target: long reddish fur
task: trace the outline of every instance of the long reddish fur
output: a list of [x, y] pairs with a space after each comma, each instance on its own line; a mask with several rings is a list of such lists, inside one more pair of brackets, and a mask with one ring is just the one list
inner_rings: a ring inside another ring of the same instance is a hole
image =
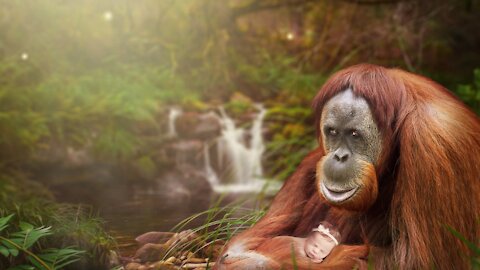
[[[242, 242], [246, 250], [255, 251], [273, 259], [280, 265], [291, 265], [288, 258], [279, 258], [279, 251], [265, 249], [270, 239], [280, 235], [304, 236], [322, 220], [326, 220], [338, 227], [342, 235], [342, 242], [323, 263], [314, 265], [300, 262], [297, 269], [349, 269], [358, 264], [362, 266], [368, 251], [377, 269], [468, 269], [471, 253], [466, 245], [449, 231], [447, 227], [453, 228], [474, 244], [480, 239], [480, 122], [478, 117], [442, 86], [426, 78], [397, 69], [390, 69], [373, 65], [362, 64], [337, 72], [325, 84], [315, 98], [313, 104], [317, 119], [316, 125], [318, 129], [323, 107], [328, 100], [338, 93], [350, 87], [357, 96], [365, 97], [383, 136], [383, 146], [380, 160], [375, 168], [378, 179], [378, 198], [368, 210], [361, 212], [350, 212], [337, 207], [331, 207], [316, 190], [315, 173], [317, 164], [324, 155], [322, 139], [319, 135], [319, 147], [304, 159], [297, 170], [286, 182], [273, 201], [267, 214], [253, 227], [232, 239], [229, 245]], [[253, 261], [246, 261], [226, 269], [241, 269]], [[371, 204], [366, 201], [358, 203]]]

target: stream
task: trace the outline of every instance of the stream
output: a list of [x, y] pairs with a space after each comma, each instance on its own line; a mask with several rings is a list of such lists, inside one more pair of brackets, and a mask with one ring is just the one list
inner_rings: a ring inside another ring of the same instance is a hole
[[[265, 150], [262, 132], [262, 128], [266, 110], [262, 105], [257, 105], [257, 112], [248, 128], [237, 127], [234, 120], [221, 108], [216, 112], [210, 112], [207, 116], [216, 120], [220, 125], [219, 135], [202, 143], [201, 149], [194, 156], [200, 156], [200, 162], [191, 161], [191, 153], [179, 151], [171, 155], [177, 166], [170, 172], [166, 172], [146, 183], [129, 179], [125, 174], [107, 166], [97, 165], [93, 168], [79, 169], [78, 174], [86, 174], [77, 181], [61, 181], [65, 177], [71, 177], [72, 171], [54, 171], [45, 177], [50, 179], [48, 186], [53, 192], [57, 200], [61, 202], [78, 203], [91, 206], [92, 211], [102, 218], [109, 233], [115, 237], [122, 253], [127, 254], [133, 250], [135, 237], [150, 231], [171, 231], [174, 226], [186, 218], [206, 210], [222, 195], [222, 206], [242, 198], [253, 198], [262, 190], [268, 194], [274, 194], [280, 187], [279, 182], [263, 180], [262, 156]], [[168, 136], [174, 138], [180, 135], [175, 124], [183, 111], [172, 108], [168, 115]], [[194, 228], [202, 224], [203, 219], [197, 219], [187, 225], [186, 228]], [[177, 144], [184, 145], [196, 145], [190, 140], [183, 140], [179, 138]], [[57, 177], [58, 181], [51, 181]], [[272, 185], [267, 183], [277, 183]]]

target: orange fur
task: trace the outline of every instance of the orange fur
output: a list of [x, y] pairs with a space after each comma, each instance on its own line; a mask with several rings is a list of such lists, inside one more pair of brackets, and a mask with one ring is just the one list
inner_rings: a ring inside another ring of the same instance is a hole
[[[347, 269], [361, 263], [364, 256], [357, 251], [369, 251], [377, 269], [470, 269], [469, 258], [472, 254], [465, 244], [450, 233], [446, 227], [450, 226], [471, 242], [478, 243], [480, 236], [480, 225], [478, 221], [480, 214], [480, 124], [478, 117], [443, 87], [426, 78], [396, 69], [389, 69], [372, 65], [358, 65], [335, 73], [324, 85], [314, 101], [318, 129], [322, 110], [327, 101], [341, 91], [351, 87], [355, 95], [363, 97], [367, 100], [382, 134], [383, 145], [380, 159], [375, 168], [365, 166], [365, 178], [371, 191], [363, 194], [378, 194], [376, 199], [365, 197], [354, 201], [350, 208], [357, 207], [363, 211], [352, 212], [340, 207], [330, 207], [316, 190], [315, 176], [317, 164], [324, 155], [323, 139], [319, 136], [319, 147], [302, 161], [297, 171], [286, 182], [274, 200], [267, 214], [254, 226], [236, 237], [229, 243], [229, 247], [241, 243], [245, 250], [257, 252], [268, 258], [276, 258], [276, 251], [257, 247], [268, 246], [271, 238], [281, 235], [304, 236], [322, 220], [327, 220], [339, 229], [344, 244], [335, 248], [328, 260], [313, 267], [302, 264], [297, 269]], [[255, 264], [255, 260], [247, 260], [233, 268], [227, 267], [224, 269], [247, 269]], [[281, 259], [272, 259], [279, 265], [286, 262]], [[375, 202], [366, 209], [370, 201]], [[217, 269], [223, 269], [220, 263]]]

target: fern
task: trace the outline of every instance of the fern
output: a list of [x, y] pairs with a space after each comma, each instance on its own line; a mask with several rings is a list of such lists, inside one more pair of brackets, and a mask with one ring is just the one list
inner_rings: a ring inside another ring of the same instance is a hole
[[[42, 250], [42, 249], [35, 253], [31, 248], [42, 238], [51, 235], [51, 227], [47, 227], [43, 226], [35, 228], [33, 225], [25, 222], [20, 222], [19, 227], [20, 231], [12, 233], [1, 233], [10, 225], [9, 223], [14, 215], [12, 214], [8, 216], [0, 218], [0, 242], [0, 254], [14, 262], [8, 270], [23, 270], [32, 269], [49, 270], [62, 269], [63, 267], [79, 260], [84, 251], [77, 250], [69, 247], [58, 249], [51, 248]], [[21, 252], [25, 254], [26, 261], [18, 256]]]

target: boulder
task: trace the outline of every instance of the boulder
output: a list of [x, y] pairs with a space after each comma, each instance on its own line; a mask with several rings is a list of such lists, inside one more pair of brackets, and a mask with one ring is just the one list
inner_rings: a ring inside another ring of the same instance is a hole
[[215, 113], [211, 112], [201, 114], [194, 112], [187, 112], [178, 117], [175, 124], [178, 136], [181, 139], [192, 139], [207, 140], [216, 138], [220, 134], [221, 128], [220, 119]]
[[133, 263], [130, 263], [125, 266], [125, 270], [137, 270], [142, 266], [141, 264], [132, 262]]
[[168, 232], [147, 232], [135, 238], [135, 241], [141, 246], [142, 246], [148, 243], [157, 244], [162, 244], [166, 242], [176, 233]]
[[[181, 205], [187, 206], [189, 202], [194, 203], [198, 206], [205, 204], [206, 208], [208, 205], [210, 196], [213, 191], [211, 185], [202, 169], [195, 168], [191, 166], [186, 165], [177, 167], [173, 170], [166, 173], [159, 177], [157, 181], [158, 185], [158, 189], [162, 192], [161, 196], [165, 199], [165, 205], [172, 205], [176, 206]], [[197, 195], [201, 193], [201, 196]]]
[[177, 141], [172, 143], [167, 146], [167, 154], [174, 162], [178, 166], [189, 165], [198, 168], [203, 168], [204, 164], [203, 163], [202, 152], [204, 145], [201, 140], [195, 140], [191, 139], [189, 140], [183, 140]]
[[157, 244], [147, 243], [139, 249], [137, 251], [134, 256], [134, 259], [139, 261], [143, 263], [146, 262], [152, 262], [161, 260], [169, 250], [169, 246], [165, 244]]

